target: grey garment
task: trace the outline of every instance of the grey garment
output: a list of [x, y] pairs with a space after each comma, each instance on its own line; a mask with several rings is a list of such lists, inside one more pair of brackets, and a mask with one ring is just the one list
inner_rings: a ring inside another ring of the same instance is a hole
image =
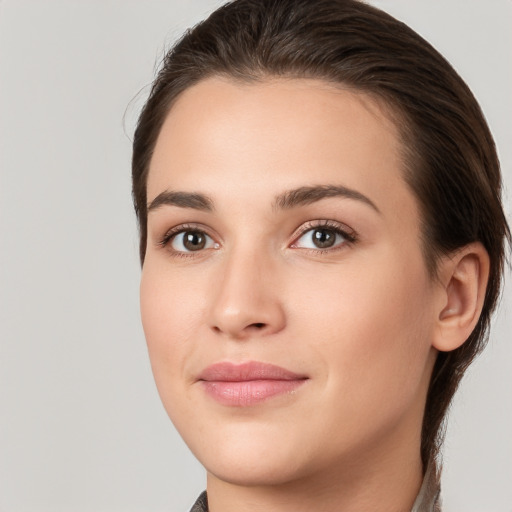
[[441, 503], [439, 477], [436, 474], [436, 469], [434, 464], [429, 464], [423, 480], [423, 482], [418, 495], [412, 508], [411, 512], [441, 512]]
[[208, 508], [207, 497], [206, 491], [203, 491], [196, 501], [192, 508], [191, 508], [190, 512], [208, 512]]
[[[412, 512], [441, 512], [440, 487], [437, 480], [433, 466], [432, 466], [427, 469], [421, 488], [411, 511]], [[190, 511], [191, 512], [208, 512], [208, 504], [206, 490], [199, 497]]]

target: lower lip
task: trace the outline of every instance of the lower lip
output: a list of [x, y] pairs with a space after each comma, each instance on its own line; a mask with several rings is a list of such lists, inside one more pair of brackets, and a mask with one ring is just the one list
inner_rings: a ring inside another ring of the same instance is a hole
[[276, 396], [286, 394], [291, 394], [304, 383], [307, 379], [298, 379], [296, 380], [265, 380], [233, 381], [202, 381], [203, 386], [207, 394], [215, 400], [223, 405], [243, 407], [255, 405]]

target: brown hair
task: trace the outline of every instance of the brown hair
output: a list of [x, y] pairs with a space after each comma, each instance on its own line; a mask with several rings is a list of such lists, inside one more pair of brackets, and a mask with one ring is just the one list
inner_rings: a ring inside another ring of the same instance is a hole
[[452, 398], [466, 369], [486, 343], [490, 317], [498, 299], [504, 262], [504, 245], [510, 234], [501, 204], [501, 176], [494, 141], [478, 104], [468, 87], [445, 59], [427, 42], [402, 22], [375, 8], [355, 0], [237, 0], [224, 5], [187, 33], [167, 54], [140, 116], [134, 139], [132, 169], [134, 203], [140, 230], [140, 256], [143, 264], [147, 239], [147, 210], [146, 181], [153, 150], [162, 125], [175, 99], [185, 89], [210, 76], [221, 75], [244, 81], [256, 81], [271, 77], [317, 78], [369, 94], [387, 104], [393, 113], [402, 137], [405, 178], [420, 204], [423, 224], [423, 249], [427, 266], [434, 277], [438, 256], [479, 240], [489, 253], [491, 265], [483, 310], [477, 325], [468, 340], [457, 350], [438, 353], [430, 384], [423, 423], [421, 453], [424, 466], [435, 460], [444, 437], [443, 421]]

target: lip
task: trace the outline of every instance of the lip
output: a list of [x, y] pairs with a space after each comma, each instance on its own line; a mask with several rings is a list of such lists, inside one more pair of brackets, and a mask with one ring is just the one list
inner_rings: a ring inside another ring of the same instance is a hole
[[292, 393], [309, 379], [306, 375], [293, 372], [278, 366], [266, 363], [251, 361], [239, 364], [228, 362], [220, 362], [207, 367], [200, 374], [198, 379], [207, 395], [223, 405], [245, 407], [257, 404], [279, 395]]

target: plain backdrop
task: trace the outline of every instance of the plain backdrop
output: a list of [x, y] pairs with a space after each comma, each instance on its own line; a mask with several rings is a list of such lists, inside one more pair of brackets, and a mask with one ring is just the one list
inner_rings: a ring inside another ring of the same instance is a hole
[[[203, 18], [221, 2], [209, 0], [0, 0], [0, 512], [186, 511], [206, 483], [202, 469], [189, 453], [164, 413], [153, 382], [139, 319], [137, 237], [130, 195], [131, 138], [136, 117], [163, 52], [184, 29]], [[443, 483], [446, 512], [512, 512], [512, 399], [511, 286], [503, 297], [488, 349], [468, 373], [452, 410], [446, 445]], [[510, 0], [376, 0], [371, 2], [408, 23], [441, 51], [467, 81], [481, 103], [499, 147], [506, 187], [505, 204], [509, 214], [512, 179], [512, 6]]]

